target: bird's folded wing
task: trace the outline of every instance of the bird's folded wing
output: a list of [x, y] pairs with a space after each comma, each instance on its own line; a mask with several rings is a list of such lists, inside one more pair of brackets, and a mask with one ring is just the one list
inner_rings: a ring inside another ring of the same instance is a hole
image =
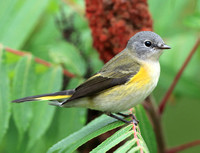
[[108, 89], [115, 86], [124, 84], [129, 81], [131, 77], [133, 77], [138, 72], [140, 68], [140, 64], [134, 60], [133, 59], [130, 55], [125, 52], [124, 51], [123, 56], [119, 56], [120, 54], [116, 56], [107, 63], [104, 66], [97, 74], [91, 77], [82, 84], [76, 88], [74, 94], [67, 100], [62, 104], [80, 98], [88, 96], [92, 96], [98, 94], [98, 93]]
[[[136, 74], [139, 69], [138, 67], [138, 70], [133, 72], [134, 71], [126, 72], [128, 73], [123, 73], [115, 71], [116, 72], [118, 77], [114, 78], [115, 77], [110, 77], [110, 72], [108, 78], [105, 73], [98, 73], [76, 88], [74, 94], [65, 102], [67, 102], [80, 98], [88, 96], [92, 96], [99, 93], [100, 92], [110, 88], [114, 86], [120, 85], [124, 84], [129, 81], [131, 77], [132, 77]], [[115, 76], [114, 73], [113, 75]]]

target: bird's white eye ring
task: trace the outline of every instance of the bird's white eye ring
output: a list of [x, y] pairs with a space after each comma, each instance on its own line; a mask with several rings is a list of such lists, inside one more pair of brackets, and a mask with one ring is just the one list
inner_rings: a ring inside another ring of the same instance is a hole
[[150, 47], [152, 45], [151, 41], [145, 41], [145, 45], [148, 47]]

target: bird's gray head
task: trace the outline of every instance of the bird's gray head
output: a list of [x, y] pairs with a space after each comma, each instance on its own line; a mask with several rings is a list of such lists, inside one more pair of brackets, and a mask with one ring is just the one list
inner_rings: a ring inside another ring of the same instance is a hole
[[158, 60], [160, 56], [162, 53], [163, 49], [170, 49], [170, 47], [164, 43], [164, 42], [160, 36], [153, 32], [149, 31], [142, 31], [137, 33], [132, 37], [131, 38], [128, 42], [127, 47], [134, 55], [140, 59], [147, 60], [145, 59], [154, 60], [152, 61]]

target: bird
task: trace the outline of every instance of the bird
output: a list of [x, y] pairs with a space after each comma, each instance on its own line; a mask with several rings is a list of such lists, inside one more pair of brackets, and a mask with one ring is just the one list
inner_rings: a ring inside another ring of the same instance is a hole
[[14, 100], [11, 102], [18, 103], [30, 101], [37, 101], [46, 100], [53, 101], [49, 104], [57, 106], [69, 108], [70, 107], [82, 107], [91, 109], [101, 111], [110, 116], [123, 122], [128, 123], [133, 122], [136, 126], [139, 122], [133, 114], [132, 117], [133, 117], [132, 121], [128, 121], [123, 118], [131, 115], [121, 113], [143, 102], [146, 97], [150, 95], [157, 85], [160, 75], [160, 67], [159, 58], [163, 52], [164, 49], [171, 49], [171, 47], [165, 44], [162, 38], [157, 34], [151, 31], [141, 31], [132, 36], [129, 40], [124, 50], [117, 54], [102, 67], [102, 69], [74, 89], [71, 89], [53, 93], [33, 96], [23, 98]]

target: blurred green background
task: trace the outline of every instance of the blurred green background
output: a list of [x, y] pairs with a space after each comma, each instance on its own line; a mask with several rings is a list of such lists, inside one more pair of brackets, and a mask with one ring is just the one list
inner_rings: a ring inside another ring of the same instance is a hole
[[[43, 153], [51, 146], [63, 138], [83, 127], [86, 121], [86, 110], [78, 108], [66, 109], [49, 106], [46, 102], [40, 103], [28, 103], [21, 105], [9, 103], [11, 100], [30, 95], [48, 93], [62, 90], [62, 85], [63, 79], [68, 82], [67, 89], [74, 88], [84, 80], [89, 66], [92, 74], [97, 72], [103, 64], [99, 59], [97, 51], [93, 50], [91, 33], [86, 19], [84, 16], [84, 1], [77, 0], [70, 4], [56, 0], [37, 0], [33, 1], [19, 0], [0, 0], [0, 61], [0, 152], [5, 153], [18, 152]], [[159, 83], [153, 95], [158, 103], [163, 97], [174, 77], [190, 51], [199, 35], [200, 25], [200, 0], [167, 0], [163, 1], [153, 0], [148, 0], [150, 12], [151, 12], [154, 24], [154, 31], [160, 35], [172, 49], [164, 53], [160, 60], [161, 66], [161, 75]], [[200, 122], [199, 118], [200, 98], [200, 49], [198, 49], [184, 72], [173, 93], [168, 103], [162, 118], [164, 133], [168, 147], [172, 147], [195, 140], [200, 139]], [[2, 50], [2, 45], [11, 48], [30, 52], [33, 56], [21, 57]], [[52, 67], [48, 68], [40, 64], [34, 63], [33, 55], [52, 63]], [[71, 79], [63, 78], [61, 66], [77, 76]], [[70, 36], [68, 41], [64, 40], [62, 33], [62, 28], [68, 28], [67, 32]], [[185, 153], [189, 153], [200, 152], [200, 146], [183, 151]]]

